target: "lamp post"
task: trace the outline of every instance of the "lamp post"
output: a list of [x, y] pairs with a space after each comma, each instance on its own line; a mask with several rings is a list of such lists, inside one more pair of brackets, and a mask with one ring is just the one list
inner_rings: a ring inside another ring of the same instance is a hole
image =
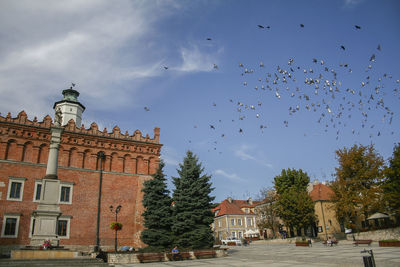
[[[117, 220], [118, 216], [117, 218], [119, 212], [122, 207], [121, 205], [118, 205], [115, 210], [115, 211], [113, 210], [113, 206], [112, 205], [109, 207], [111, 212], [116, 212], [115, 213], [115, 222], [118, 222], [118, 218]], [[115, 229], [115, 252], [117, 252], [117, 231], [119, 230]]]
[[103, 161], [105, 158], [105, 154], [101, 151], [97, 153], [98, 160], [99, 159], [100, 159], [99, 170], [100, 168], [99, 179], [99, 185], [98, 196], [97, 215], [96, 234], [96, 244], [95, 251], [98, 252], [100, 247], [99, 231], [100, 223], [100, 219], [101, 199], [101, 193], [102, 185], [103, 165]]

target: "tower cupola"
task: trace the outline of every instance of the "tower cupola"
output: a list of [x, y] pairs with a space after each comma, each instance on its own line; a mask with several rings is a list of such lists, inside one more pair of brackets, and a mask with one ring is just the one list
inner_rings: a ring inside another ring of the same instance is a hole
[[74, 120], [77, 127], [79, 128], [81, 127], [82, 115], [83, 111], [84, 113], [85, 108], [78, 100], [79, 92], [73, 89], [74, 85], [76, 84], [72, 84], [72, 86], [68, 89], [63, 90], [62, 92], [63, 96], [64, 96], [62, 100], [55, 102], [54, 106], [53, 107], [54, 110], [60, 109], [62, 116], [62, 120], [61, 125], [63, 126], [67, 124], [69, 120], [73, 119]]

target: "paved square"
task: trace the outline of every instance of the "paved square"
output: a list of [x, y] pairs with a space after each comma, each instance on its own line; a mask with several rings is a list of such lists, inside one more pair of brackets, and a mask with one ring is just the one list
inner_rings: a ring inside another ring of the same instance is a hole
[[192, 260], [173, 262], [163, 262], [140, 264], [129, 264], [115, 265], [120, 267], [137, 266], [147, 267], [160, 266], [211, 266], [216, 267], [229, 266], [236, 267], [247, 266], [251, 267], [270, 266], [282, 267], [295, 266], [299, 267], [302, 266], [341, 266], [345, 267], [356, 266], [364, 267], [362, 256], [370, 254], [360, 252], [365, 249], [372, 249], [377, 267], [391, 267], [400, 266], [400, 247], [379, 247], [376, 241], [370, 246], [362, 246], [356, 247], [350, 242], [344, 241], [333, 247], [326, 247], [320, 243], [316, 243], [311, 247], [297, 247], [293, 244], [270, 244], [253, 242], [250, 246], [244, 247], [233, 247], [229, 249], [228, 256], [223, 258]]

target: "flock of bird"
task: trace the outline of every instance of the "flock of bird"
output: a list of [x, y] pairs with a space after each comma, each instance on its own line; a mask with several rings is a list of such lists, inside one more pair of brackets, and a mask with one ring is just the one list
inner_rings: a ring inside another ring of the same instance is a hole
[[[231, 120], [232, 122], [245, 120], [252, 117], [260, 121], [256, 126], [262, 133], [269, 127], [263, 117], [263, 99], [275, 99], [283, 104], [290, 104], [287, 107], [288, 117], [284, 119], [282, 123], [284, 127], [289, 127], [293, 117], [302, 112], [310, 112], [316, 114], [311, 118], [317, 118], [315, 122], [322, 126], [323, 132], [334, 131], [337, 141], [343, 132], [348, 131], [355, 135], [360, 135], [360, 131], [368, 131], [370, 138], [381, 136], [382, 125], [376, 125], [376, 116], [380, 116], [380, 123], [391, 125], [395, 114], [389, 105], [385, 104], [385, 98], [389, 97], [400, 99], [397, 85], [400, 84], [400, 80], [395, 80], [389, 72], [381, 75], [374, 73], [374, 65], [382, 50], [381, 45], [377, 45], [365, 61], [365, 79], [359, 81], [359, 86], [352, 88], [346, 87], [346, 81], [353, 72], [352, 65], [346, 61], [335, 66], [328, 63], [328, 59], [320, 58], [312, 58], [307, 66], [302, 66], [296, 62], [294, 58], [290, 58], [284, 65], [278, 65], [273, 69], [267, 70], [263, 62], [260, 62], [258, 66], [252, 67], [239, 63], [240, 74], [243, 78], [242, 85], [246, 90], [255, 90], [259, 92], [257, 99], [254, 103], [244, 103], [244, 101], [229, 99], [236, 114]], [[272, 28], [268, 25], [256, 25], [261, 30], [268, 30]], [[221, 128], [214, 124], [209, 124], [210, 130], [215, 131]], [[218, 141], [213, 141], [212, 150], [217, 150]], [[245, 128], [238, 127], [237, 131], [241, 134], [245, 134]], [[222, 130], [219, 135], [222, 139], [228, 135]], [[212, 69], [219, 70], [218, 65], [214, 64]], [[355, 30], [361, 30], [361, 26], [355, 25]], [[395, 88], [386, 84], [395, 82]], [[345, 46], [341, 45], [339, 49], [346, 50]], [[300, 25], [301, 29], [305, 27], [304, 23]], [[206, 41], [212, 41], [212, 38], [207, 38]], [[163, 66], [165, 70], [169, 70], [167, 66]], [[291, 99], [285, 102], [281, 99]], [[215, 101], [212, 106], [217, 107]], [[151, 110], [145, 106], [146, 111]], [[360, 128], [354, 123], [359, 123]], [[395, 131], [391, 131], [392, 136]], [[195, 124], [194, 128], [199, 127]]]

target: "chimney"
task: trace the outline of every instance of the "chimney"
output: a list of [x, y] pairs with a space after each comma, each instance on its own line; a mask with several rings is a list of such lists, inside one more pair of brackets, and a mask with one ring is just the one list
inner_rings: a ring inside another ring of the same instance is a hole
[[227, 199], [229, 203], [232, 203], [232, 199], [233, 198], [229, 197]]
[[250, 196], [247, 201], [251, 206], [253, 203], [252, 199]]

